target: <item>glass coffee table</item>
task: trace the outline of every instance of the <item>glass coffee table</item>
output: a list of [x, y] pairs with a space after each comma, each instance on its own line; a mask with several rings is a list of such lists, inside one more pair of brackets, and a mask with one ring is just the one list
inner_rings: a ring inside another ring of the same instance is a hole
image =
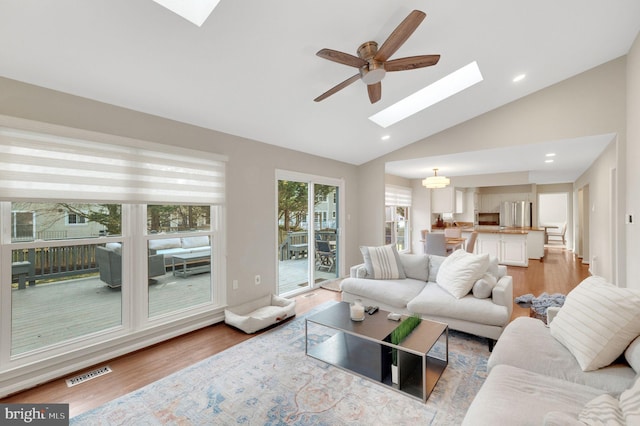
[[[407, 338], [398, 345], [390, 344], [390, 334], [401, 322], [387, 319], [388, 311], [379, 310], [372, 315], [365, 314], [365, 321], [358, 322], [350, 320], [350, 311], [348, 302], [341, 302], [305, 319], [305, 353], [309, 356], [384, 385], [425, 402], [448, 364], [448, 324], [423, 319]], [[398, 368], [399, 372], [398, 383], [393, 383], [391, 378], [392, 348], [397, 350]]]

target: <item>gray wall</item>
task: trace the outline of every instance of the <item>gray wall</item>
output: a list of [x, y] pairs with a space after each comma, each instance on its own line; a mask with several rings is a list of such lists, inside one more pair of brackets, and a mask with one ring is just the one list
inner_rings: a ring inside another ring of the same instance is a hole
[[[227, 297], [229, 305], [233, 306], [269, 293], [276, 293], [276, 199], [275, 170], [280, 169], [344, 179], [346, 200], [344, 226], [346, 266], [360, 262], [357, 227], [358, 205], [354, 196], [359, 190], [357, 170], [355, 166], [261, 143], [181, 123], [6, 79], [0, 78], [0, 114], [86, 130], [208, 151], [228, 156], [227, 174], [228, 194], [226, 207], [227, 225]], [[262, 284], [258, 287], [252, 282], [255, 274], [262, 275]], [[239, 290], [233, 290], [231, 284], [235, 278], [239, 281]], [[247, 126], [251, 125], [249, 116]]]

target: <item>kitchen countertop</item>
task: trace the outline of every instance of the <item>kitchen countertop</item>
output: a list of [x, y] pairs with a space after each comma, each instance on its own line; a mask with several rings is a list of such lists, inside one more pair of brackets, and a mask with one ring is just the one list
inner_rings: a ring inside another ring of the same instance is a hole
[[477, 225], [472, 227], [463, 227], [461, 232], [471, 232], [476, 231], [480, 233], [489, 233], [512, 234], [526, 234], [537, 231], [544, 232], [544, 228], [534, 227], [505, 227], [486, 225]]

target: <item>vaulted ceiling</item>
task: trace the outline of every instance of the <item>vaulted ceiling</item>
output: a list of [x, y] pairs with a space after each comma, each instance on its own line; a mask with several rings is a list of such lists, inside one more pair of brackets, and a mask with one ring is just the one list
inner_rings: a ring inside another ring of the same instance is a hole
[[[545, 0], [522, 2], [509, 0], [399, 1], [222, 0], [200, 28], [150, 0], [19, 0], [0, 0], [0, 72], [1, 76], [212, 129], [353, 164], [359, 165], [627, 53], [640, 28], [640, 2], [636, 0]], [[437, 66], [387, 74], [382, 82], [382, 100], [371, 105], [365, 86], [360, 80], [321, 102], [312, 102], [317, 96], [354, 74], [355, 69], [317, 57], [317, 50], [329, 48], [353, 54], [361, 43], [371, 40], [382, 43], [413, 8], [426, 12], [427, 18], [390, 59], [423, 54], [441, 54]], [[475, 60], [485, 80], [384, 130], [367, 117]], [[512, 79], [523, 72], [527, 78], [515, 84]]]

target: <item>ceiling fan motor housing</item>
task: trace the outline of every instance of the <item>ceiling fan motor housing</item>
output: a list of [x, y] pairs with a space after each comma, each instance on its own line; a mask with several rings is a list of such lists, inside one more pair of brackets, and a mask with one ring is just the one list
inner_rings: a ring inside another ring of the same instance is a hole
[[357, 53], [360, 58], [367, 61], [367, 64], [360, 68], [360, 74], [363, 82], [368, 85], [375, 84], [381, 81], [384, 77], [386, 73], [383, 62], [375, 60], [374, 57], [378, 50], [378, 44], [374, 41], [369, 41], [364, 43], [358, 48]]

